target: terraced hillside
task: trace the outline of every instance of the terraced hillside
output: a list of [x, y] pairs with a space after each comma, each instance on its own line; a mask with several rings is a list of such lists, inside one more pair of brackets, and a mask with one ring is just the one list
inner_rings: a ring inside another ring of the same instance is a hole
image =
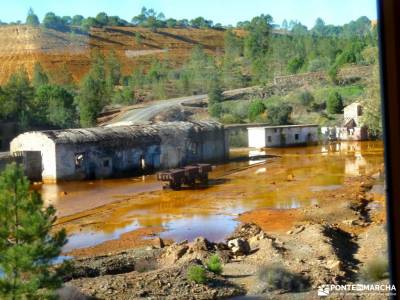
[[86, 35], [20, 25], [21, 26], [0, 26], [0, 84], [5, 82], [14, 71], [23, 65], [31, 75], [35, 61], [40, 62], [45, 69], [56, 76], [66, 68], [70, 71], [75, 81], [79, 80], [89, 68], [91, 51], [96, 49], [105, 53], [114, 50], [122, 63], [124, 75], [130, 73], [135, 66], [142, 63], [147, 66], [154, 58], [167, 58], [173, 67], [182, 64], [189, 55], [192, 48], [196, 45], [202, 45], [206, 51], [217, 53], [223, 50], [223, 31], [208, 29], [195, 29], [191, 28], [181, 29], [160, 29], [154, 32], [148, 29], [136, 27], [116, 27], [94, 28]]

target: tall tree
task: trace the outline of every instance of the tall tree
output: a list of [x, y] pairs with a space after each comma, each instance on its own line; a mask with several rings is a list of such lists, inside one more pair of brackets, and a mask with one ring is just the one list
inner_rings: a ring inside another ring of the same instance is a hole
[[362, 102], [363, 106], [363, 114], [361, 118], [362, 125], [367, 126], [370, 134], [374, 136], [380, 136], [382, 133], [382, 103], [380, 95], [379, 74], [379, 69], [377, 64], [375, 64], [373, 76], [369, 80], [366, 95]]
[[10, 78], [4, 87], [4, 92], [7, 98], [7, 103], [6, 105], [9, 112], [9, 117], [18, 121], [21, 128], [25, 128], [28, 126], [30, 119], [30, 109], [34, 94], [34, 90], [30, 83], [29, 79], [28, 74], [25, 69], [21, 68], [15, 73], [10, 76]]
[[29, 25], [34, 26], [38, 26], [40, 23], [39, 19], [35, 13], [34, 12], [32, 8], [29, 8], [26, 20], [26, 24]]
[[245, 39], [245, 55], [249, 60], [251, 62], [253, 75], [256, 81], [261, 82], [265, 82], [269, 76], [267, 59], [267, 55], [269, 48], [269, 38], [272, 27], [272, 23], [273, 19], [270, 15], [265, 15], [261, 15], [253, 18], [248, 26], [249, 33]]
[[327, 102], [327, 109], [328, 113], [333, 114], [337, 114], [342, 113], [344, 105], [343, 106], [343, 101], [342, 97], [338, 91], [334, 91], [329, 94]]
[[109, 86], [113, 86], [118, 85], [120, 84], [121, 74], [121, 64], [114, 50], [112, 50], [109, 54], [106, 60], [106, 67], [107, 77], [106, 79]]
[[36, 62], [34, 66], [33, 72], [32, 85], [36, 88], [37, 88], [42, 85], [49, 83], [49, 79], [47, 74], [44, 70], [42, 66], [39, 62]]
[[39, 121], [43, 124], [49, 125], [62, 128], [72, 127], [75, 126], [76, 112], [74, 102], [74, 96], [65, 88], [60, 86], [49, 84], [38, 87], [35, 94], [34, 109], [35, 121]]
[[110, 102], [109, 90], [107, 87], [104, 62], [104, 57], [98, 53], [94, 55], [92, 66], [88, 74], [82, 80], [78, 97], [78, 103], [80, 118], [80, 123], [82, 127], [95, 126], [97, 116], [106, 104]]
[[51, 233], [53, 225], [56, 219], [55, 214], [55, 209], [51, 206], [44, 208], [40, 195], [30, 189], [30, 183], [24, 175], [22, 168], [13, 163], [7, 166], [0, 176], [0, 266], [3, 274], [0, 278], [0, 298], [5, 299], [49, 299], [55, 297], [54, 290], [61, 286], [63, 266], [56, 268], [52, 267], [52, 261], [60, 255], [62, 246], [66, 243], [66, 234], [64, 230]]

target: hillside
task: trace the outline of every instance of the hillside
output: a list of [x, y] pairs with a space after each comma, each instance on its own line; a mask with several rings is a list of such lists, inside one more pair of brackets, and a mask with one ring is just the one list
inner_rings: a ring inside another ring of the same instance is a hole
[[180, 29], [164, 28], [153, 32], [149, 29], [137, 27], [116, 27], [92, 28], [88, 35], [69, 33], [35, 27], [21, 26], [0, 26], [0, 58], [1, 62], [0, 71], [0, 84], [4, 83], [19, 67], [24, 66], [31, 76], [34, 63], [38, 60], [46, 70], [55, 76], [66, 68], [70, 71], [75, 81], [79, 80], [89, 68], [90, 62], [90, 54], [92, 50], [99, 50], [105, 53], [114, 50], [122, 63], [123, 69], [123, 74], [129, 74], [136, 65], [141, 64], [147, 65], [155, 58], [167, 58], [172, 66], [181, 65], [190, 54], [191, 49], [196, 45], [201, 45], [208, 52], [218, 53], [223, 47], [223, 31], [210, 29], [178, 28]]

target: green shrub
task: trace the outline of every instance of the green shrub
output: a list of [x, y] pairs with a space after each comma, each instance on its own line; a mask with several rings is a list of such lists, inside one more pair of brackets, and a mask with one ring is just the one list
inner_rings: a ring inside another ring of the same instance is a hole
[[378, 281], [383, 279], [388, 278], [388, 263], [387, 259], [384, 259], [380, 258], [369, 262], [362, 268], [360, 274], [362, 279], [372, 282]]
[[292, 74], [298, 73], [304, 64], [304, 59], [300, 57], [294, 57], [288, 61], [287, 68], [288, 72]]
[[290, 124], [290, 116], [292, 112], [293, 108], [289, 105], [285, 103], [281, 103], [280, 105], [271, 105], [267, 107], [267, 122], [271, 124], [272, 125], [283, 125]]
[[241, 123], [241, 120], [234, 116], [235, 115], [229, 114], [224, 114], [220, 117], [220, 121], [224, 124], [234, 124]]
[[327, 109], [328, 113], [333, 114], [337, 114], [342, 113], [343, 109], [343, 100], [341, 95], [338, 91], [334, 91], [330, 93], [327, 102]]
[[299, 98], [300, 102], [303, 106], [308, 106], [314, 101], [314, 97], [313, 97], [312, 93], [306, 90], [299, 94]]
[[296, 292], [305, 290], [308, 286], [308, 281], [300, 275], [292, 273], [288, 271], [283, 267], [274, 263], [273, 265], [265, 266], [261, 267], [258, 272], [258, 279], [265, 284], [268, 290], [277, 290], [292, 291]]
[[216, 254], [214, 255], [212, 255], [206, 262], [207, 269], [216, 274], [221, 274], [223, 270], [222, 263], [220, 257]]
[[265, 106], [262, 100], [256, 99], [257, 100], [252, 100], [248, 108], [248, 118], [251, 120], [249, 121], [254, 121], [260, 114], [264, 113], [265, 109]]
[[325, 70], [329, 67], [329, 59], [325, 57], [320, 58], [320, 57], [310, 61], [308, 65], [308, 72], [313, 72]]
[[188, 268], [187, 277], [189, 280], [199, 284], [202, 284], [206, 282], [207, 280], [206, 269], [205, 271], [204, 267], [197, 265], [192, 265]]
[[209, 114], [213, 117], [216, 118], [220, 117], [222, 113], [222, 107], [221, 103], [217, 103], [213, 104], [209, 104], [208, 109]]

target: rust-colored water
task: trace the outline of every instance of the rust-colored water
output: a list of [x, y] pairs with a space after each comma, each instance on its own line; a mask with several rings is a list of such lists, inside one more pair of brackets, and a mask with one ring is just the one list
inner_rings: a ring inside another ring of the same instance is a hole
[[[67, 246], [66, 250], [94, 245], [103, 241], [117, 238], [123, 233], [137, 228], [158, 226], [166, 229], [160, 236], [176, 240], [191, 239], [200, 235], [212, 240], [221, 240], [234, 230], [237, 223], [236, 218], [238, 214], [260, 208], [270, 208], [289, 209], [307, 206], [318, 203], [317, 192], [325, 190], [333, 190], [341, 187], [344, 179], [348, 177], [374, 173], [383, 167], [383, 146], [381, 142], [344, 142], [331, 145], [277, 149], [267, 149], [266, 154], [278, 157], [218, 165], [212, 173], [209, 188], [187, 189], [179, 191], [162, 190], [161, 185], [151, 176], [119, 180], [108, 180], [88, 182], [74, 182], [55, 185], [42, 185], [41, 191], [45, 201], [53, 204], [58, 210], [61, 222], [66, 222], [67, 218], [81, 217], [74, 226], [69, 226], [70, 242]], [[231, 156], [249, 156], [248, 150], [234, 150]]]

